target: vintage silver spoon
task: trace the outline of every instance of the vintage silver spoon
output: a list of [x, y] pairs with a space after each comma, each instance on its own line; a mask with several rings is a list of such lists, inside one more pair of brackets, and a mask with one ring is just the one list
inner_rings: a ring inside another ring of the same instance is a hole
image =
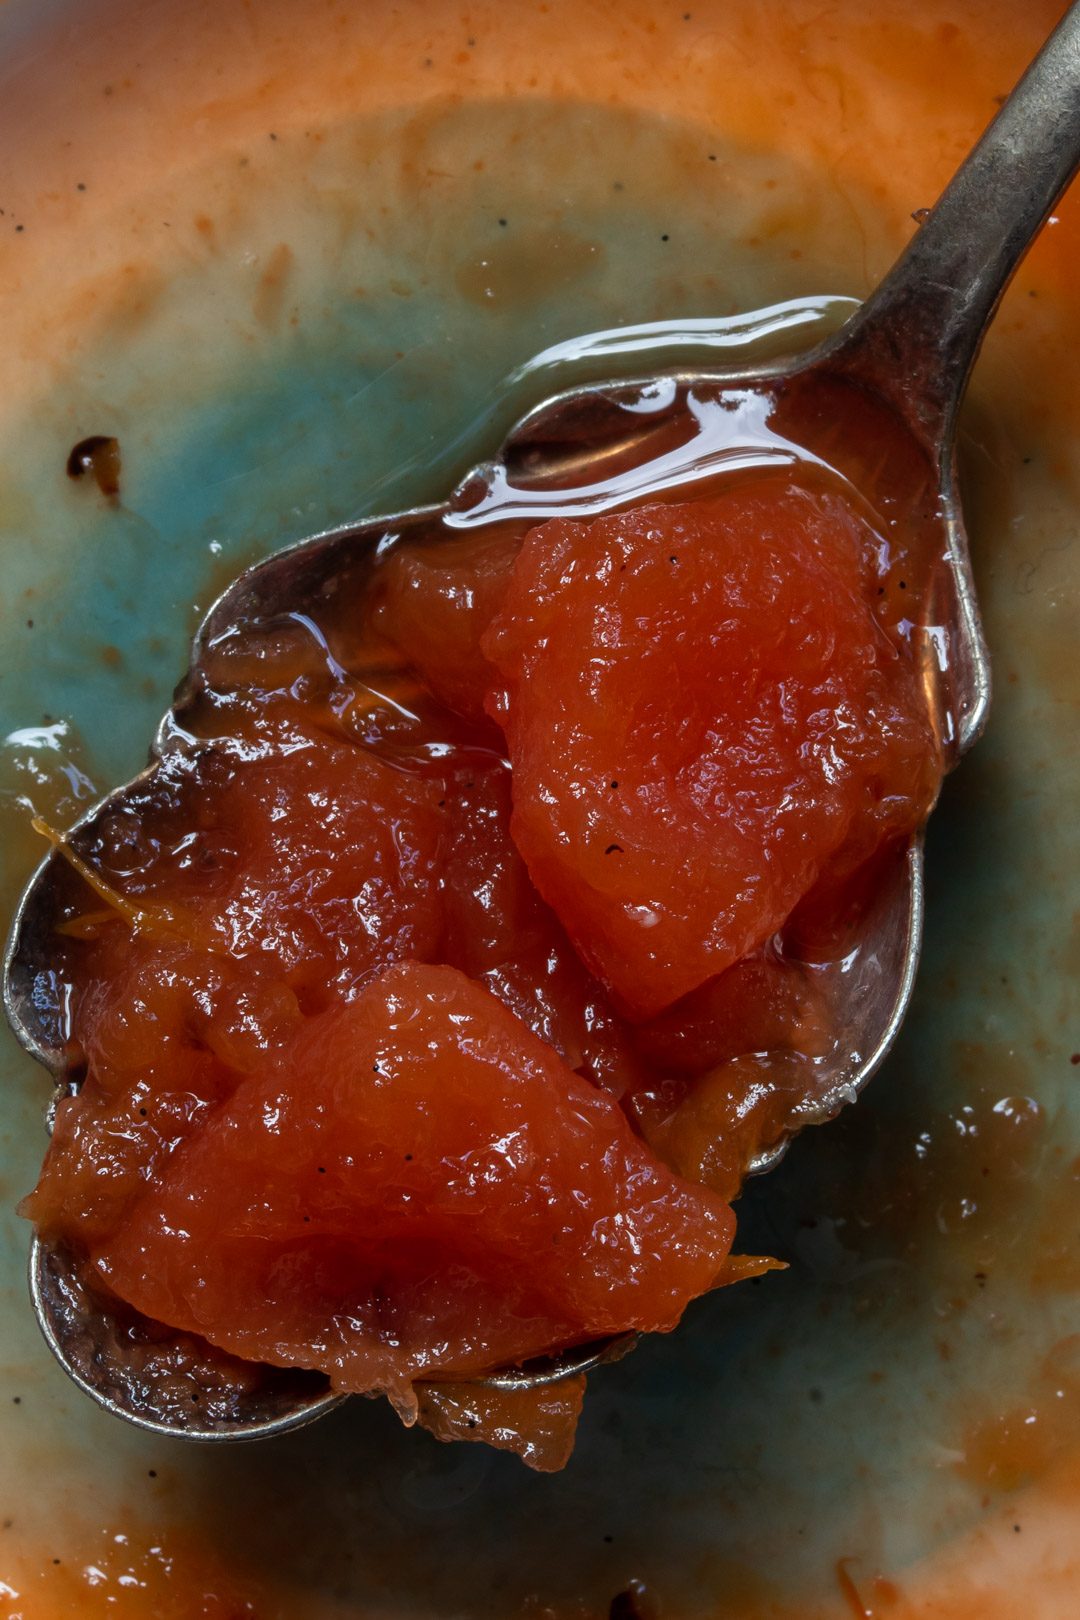
[[[211, 610], [196, 639], [189, 678], [155, 739], [154, 757], [190, 745], [199, 687], [228, 629], [299, 613], [360, 569], [388, 536], [467, 527], [507, 515], [539, 519], [576, 501], [583, 513], [627, 502], [627, 480], [608, 491], [603, 468], [670, 412], [702, 416], [722, 400], [725, 421], [739, 417], [731, 405], [788, 383], [857, 391], [891, 414], [923, 455], [937, 484], [938, 573], [920, 608], [926, 693], [949, 766], [976, 740], [987, 714], [990, 682], [957, 485], [955, 422], [970, 370], [1004, 287], [1080, 162], [1080, 6], [1072, 7], [883, 282], [838, 332], [810, 351], [741, 370], [669, 371], [658, 377], [573, 388], [534, 408], [508, 435], [496, 461], [475, 470], [448, 502], [326, 533], [283, 551], [240, 577]], [[109, 1410], [153, 1432], [216, 1440], [269, 1436], [312, 1420], [340, 1400], [316, 1374], [286, 1371], [261, 1373], [95, 1298], [69, 1255], [34, 1240], [30, 1292], [45, 1338], [74, 1382]], [[908, 1006], [920, 946], [923, 900], [921, 840], [915, 838], [866, 911], [860, 951], [829, 985], [836, 1042], [825, 1085], [792, 1122], [792, 1130], [828, 1119], [856, 1096], [883, 1060]], [[41, 864], [18, 908], [4, 961], [4, 1009], [21, 1044], [67, 1088], [57, 1027], [44, 1012], [36, 987], [49, 962], [50, 937], [71, 868], [54, 852]], [[636, 1342], [628, 1334], [523, 1368], [507, 1368], [484, 1381], [502, 1388], [536, 1387], [617, 1358]], [[736, 436], [700, 452], [702, 475], [752, 450]], [[121, 803], [132, 783], [96, 807], [68, 836], [75, 851], [86, 845], [101, 815]], [[750, 1167], [767, 1170], [782, 1156], [785, 1139]], [[686, 481], [685, 457], [672, 481]]]

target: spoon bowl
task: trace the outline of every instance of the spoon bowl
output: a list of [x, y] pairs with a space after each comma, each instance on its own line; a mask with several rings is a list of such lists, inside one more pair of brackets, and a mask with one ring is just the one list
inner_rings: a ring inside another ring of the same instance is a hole
[[[945, 764], [950, 768], [978, 737], [990, 704], [990, 673], [977, 607], [957, 480], [956, 419], [970, 369], [1001, 292], [1080, 160], [1080, 8], [1068, 13], [886, 279], [840, 330], [809, 351], [743, 368], [685, 370], [570, 389], [536, 406], [511, 430], [495, 459], [475, 468], [444, 503], [368, 520], [303, 541], [241, 575], [210, 610], [195, 640], [189, 672], [155, 737], [149, 770], [104, 800], [65, 835], [71, 853], [85, 858], [99, 827], [170, 753], [216, 746], [204, 693], [228, 680], [229, 639], [238, 625], [271, 641], [282, 622], [317, 624], [313, 609], [340, 589], [360, 590], [380, 549], [407, 536], [448, 535], [496, 521], [540, 522], [554, 513], [591, 515], [732, 472], [781, 465], [809, 454], [776, 426], [794, 396], [824, 419], [877, 420], [918, 470], [924, 494], [917, 516], [918, 610], [907, 627]], [[199, 1439], [248, 1439], [275, 1434], [318, 1418], [340, 1400], [321, 1375], [256, 1368], [118, 1309], [100, 1296], [70, 1253], [34, 1240], [31, 1257], [31, 1298], [49, 1346], [76, 1383], [107, 1409], [147, 1429]], [[858, 1095], [884, 1058], [903, 1020], [915, 979], [923, 917], [923, 844], [917, 836], [883, 870], [859, 917], [859, 949], [816, 964], [834, 1038], [809, 1100], [793, 1112], [784, 1135], [748, 1166], [752, 1174], [775, 1166], [796, 1131], [831, 1118]], [[4, 960], [3, 1003], [18, 1040], [54, 1075], [57, 1098], [78, 1087], [67, 1065], [63, 1009], [50, 996], [53, 929], [83, 878], [56, 849], [36, 871], [16, 913]], [[536, 1388], [619, 1358], [636, 1342], [630, 1333], [519, 1368], [500, 1369], [482, 1381], [503, 1389]], [[839, 465], [856, 500], [866, 497], [858, 475]]]

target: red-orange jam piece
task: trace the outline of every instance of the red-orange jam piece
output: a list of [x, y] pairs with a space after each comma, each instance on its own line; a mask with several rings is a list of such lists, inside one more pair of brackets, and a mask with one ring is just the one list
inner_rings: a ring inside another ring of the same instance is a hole
[[612, 1008], [609, 997], [578, 957], [556, 916], [536, 892], [511, 834], [511, 773], [501, 766], [486, 770], [468, 767], [449, 774], [444, 792], [451, 832], [444, 874], [443, 901], [445, 925], [440, 957], [483, 983], [575, 1070], [618, 1096], [645, 1082], [649, 1071], [637, 1053], [634, 1035]]
[[538, 888], [560, 917], [579, 952], [633, 1018], [652, 1016], [765, 943], [826, 871], [857, 865], [882, 843], [918, 827], [932, 803], [941, 767], [910, 654], [881, 630], [871, 607], [879, 542], [848, 505], [829, 495], [761, 481], [698, 503], [644, 506], [582, 522], [554, 519], [529, 533], [484, 648], [503, 678], [492, 708], [507, 736], [514, 781], [513, 835]]
[[[573, 1073], [490, 994], [451, 968], [402, 963], [379, 975], [353, 1002], [304, 1021], [291, 1041], [233, 1087], [129, 1202], [122, 1222], [90, 1243], [90, 1262], [115, 1292], [142, 1312], [252, 1360], [325, 1369], [340, 1390], [386, 1393], [409, 1419], [416, 1417], [415, 1379], [437, 1375], [460, 1379], [628, 1328], [670, 1329], [690, 1301], [722, 1277], [735, 1223], [725, 1202], [674, 1177], [643, 1145], [614, 1100]], [[49, 1233], [57, 1195], [67, 1196], [64, 1123], [28, 1212]], [[78, 1098], [60, 1112], [79, 1113]]]
[[814, 1062], [828, 1054], [832, 1040], [824, 997], [812, 971], [767, 949], [747, 957], [632, 1031], [633, 1046], [648, 1075], [625, 1096], [625, 1106], [644, 1137], [667, 1164], [728, 1198], [736, 1197], [749, 1164], [782, 1137], [795, 1107], [813, 1093]]

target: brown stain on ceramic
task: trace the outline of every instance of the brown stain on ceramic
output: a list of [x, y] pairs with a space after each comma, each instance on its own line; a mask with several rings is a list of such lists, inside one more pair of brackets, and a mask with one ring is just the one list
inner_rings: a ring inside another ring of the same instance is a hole
[[260, 274], [252, 304], [252, 314], [256, 322], [264, 328], [273, 329], [280, 324], [289, 290], [290, 278], [295, 258], [292, 248], [286, 242], [280, 242], [273, 250]]
[[466, 301], [500, 312], [513, 312], [515, 308], [559, 295], [583, 276], [601, 270], [605, 256], [604, 246], [565, 229], [511, 232], [507, 226], [505, 239], [496, 238], [459, 264], [453, 278], [458, 291]]

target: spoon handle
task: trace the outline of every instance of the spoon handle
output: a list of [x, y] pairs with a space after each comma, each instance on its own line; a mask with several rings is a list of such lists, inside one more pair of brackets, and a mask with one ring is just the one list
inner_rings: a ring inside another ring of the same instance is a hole
[[983, 334], [1016, 267], [1080, 164], [1080, 0], [1071, 6], [889, 273], [835, 340], [832, 361], [891, 400], [911, 423], [948, 455], [957, 410]]

